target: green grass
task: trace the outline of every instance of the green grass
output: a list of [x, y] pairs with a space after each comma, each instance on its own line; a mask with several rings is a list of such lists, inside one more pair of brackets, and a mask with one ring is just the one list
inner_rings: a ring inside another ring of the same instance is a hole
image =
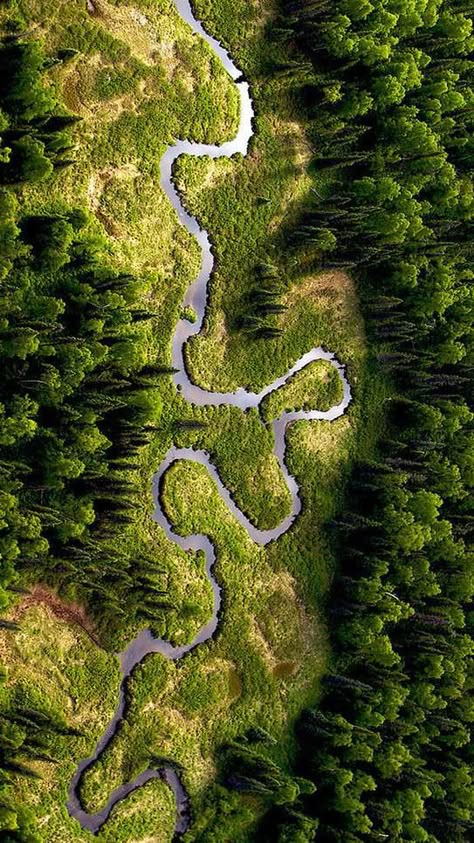
[[315, 410], [326, 411], [340, 403], [343, 397], [343, 389], [342, 382], [335, 367], [323, 360], [314, 362], [301, 371], [297, 373], [281, 388], [265, 397], [261, 406], [262, 416], [267, 421], [279, 418], [282, 413], [286, 412], [304, 410]]
[[148, 841], [155, 843], [167, 843], [172, 839], [175, 825], [175, 804], [173, 795], [167, 785], [157, 780], [152, 780], [115, 807], [107, 823], [95, 838], [100, 843], [128, 843], [133, 840]]
[[[224, 589], [224, 611], [218, 637], [175, 666], [156, 656], [151, 656], [135, 671], [131, 693], [131, 707], [124, 727], [98, 765], [85, 776], [84, 796], [90, 809], [97, 810], [110, 788], [120, 783], [124, 774], [128, 777], [147, 767], [151, 753], [174, 759], [185, 768], [185, 782], [194, 800], [198, 799], [203, 786], [212, 775], [212, 754], [216, 747], [246, 730], [253, 723], [262, 723], [281, 739], [275, 751], [283, 764], [288, 760], [289, 739], [282, 727], [284, 722], [295, 718], [301, 705], [313, 698], [317, 688], [317, 678], [327, 656], [327, 644], [324, 631], [299, 598], [294, 580], [285, 572], [275, 573], [265, 549], [257, 549], [220, 500], [215, 486], [204, 467], [188, 462], [177, 462], [165, 477], [164, 497], [167, 513], [181, 534], [202, 530], [211, 537], [217, 552], [216, 573]], [[288, 679], [280, 669], [291, 660], [296, 674]]]
[[[323, 604], [335, 565], [324, 525], [341, 504], [350, 463], [359, 455], [371, 454], [386, 388], [367, 364], [364, 331], [353, 284], [343, 273], [316, 274], [284, 247], [284, 234], [306, 202], [311, 183], [306, 171], [310, 153], [285, 81], [272, 79], [267, 70], [278, 54], [261, 25], [272, 13], [271, 1], [197, 0], [195, 9], [230, 48], [250, 80], [257, 110], [256, 131], [249, 156], [223, 160], [181, 159], [176, 172], [188, 206], [209, 230], [217, 260], [204, 333], [189, 344], [188, 361], [193, 380], [211, 389], [263, 388], [313, 346], [324, 345], [345, 362], [355, 398], [348, 415], [334, 422], [299, 422], [288, 430], [288, 465], [300, 484], [304, 510], [289, 532], [267, 548], [257, 548], [226, 510], [205, 468], [188, 463], [176, 463], [165, 479], [165, 500], [170, 519], [180, 532], [206, 532], [217, 546], [216, 572], [225, 592], [219, 635], [177, 666], [152, 655], [132, 675], [130, 709], [123, 727], [100, 762], [84, 778], [84, 798], [93, 810], [106, 801], [112, 788], [148, 766], [153, 753], [180, 763], [197, 814], [215, 777], [215, 749], [256, 723], [263, 724], [280, 741], [272, 752], [287, 766], [294, 748], [291, 727], [303, 706], [318, 697], [320, 677], [330, 656]], [[38, 29], [51, 50], [74, 46], [81, 54], [67, 66], [52, 71], [50, 78], [69, 108], [84, 117], [77, 130], [77, 163], [45, 188], [25, 188], [22, 197], [24, 212], [57, 210], [74, 203], [91, 210], [91, 226], [106, 234], [111, 261], [121, 268], [153, 278], [153, 293], [143, 306], [157, 310], [149, 330], [149, 361], [169, 364], [173, 328], [181, 313], [183, 293], [198, 271], [199, 252], [158, 187], [159, 157], [176, 137], [219, 143], [233, 136], [237, 123], [237, 92], [208, 49], [179, 18], [170, 0], [137, 0], [132, 4], [98, 0], [99, 15], [88, 17], [83, 0], [15, 0], [28, 25]], [[124, 530], [120, 540], [138, 556], [153, 559], [172, 608], [158, 615], [151, 628], [177, 645], [191, 640], [210, 615], [212, 597], [201, 554], [183, 553], [152, 521], [151, 476], [172, 443], [206, 449], [238, 505], [259, 528], [275, 526], [289, 512], [290, 498], [274, 455], [271, 429], [262, 423], [255, 409], [246, 413], [231, 407], [195, 408], [185, 403], [166, 375], [160, 382], [164, 408], [155, 440], [141, 453], [140, 501], [133, 527]], [[2, 633], [2, 659], [9, 667], [11, 685], [60, 707], [70, 722], [83, 721], [86, 735], [69, 743], [58, 765], [48, 765], [41, 783], [17, 780], [18, 793], [37, 812], [45, 842], [91, 840], [68, 816], [64, 805], [70, 777], [78, 760], [89, 753], [116, 706], [118, 687], [117, 662], [64, 622], [33, 619], [23, 618], [21, 634]], [[168, 789], [154, 781], [119, 806], [97, 839], [125, 841], [171, 840], [173, 807]], [[267, 421], [295, 407], [326, 409], [341, 400], [341, 383], [329, 365], [317, 362], [266, 399], [262, 408]], [[276, 340], [255, 340], [238, 328], [238, 317], [247, 306], [262, 262], [273, 262], [283, 283], [286, 311], [275, 319], [284, 333]], [[136, 631], [126, 620], [119, 629], [98, 629], [110, 650], [124, 648]], [[175, 423], [187, 419], [206, 423], [200, 430], [181, 430]], [[61, 649], [62, 636], [79, 643]], [[148, 19], [144, 25], [135, 19], [133, 8]]]
[[[179, 224], [165, 197], [156, 186], [160, 158], [165, 148], [177, 137], [187, 137], [195, 141], [222, 142], [236, 131], [238, 119], [238, 98], [235, 89], [224, 70], [205, 43], [195, 38], [177, 13], [172, 0], [143, 0], [133, 5], [103, 0], [97, 0], [97, 15], [88, 15], [84, 0], [16, 0], [15, 6], [22, 12], [31, 30], [45, 40], [46, 48], [53, 53], [59, 48], [72, 48], [81, 51], [75, 59], [51, 72], [51, 79], [66, 107], [83, 118], [75, 136], [78, 147], [76, 163], [57, 180], [51, 182], [48, 189], [27, 187], [24, 191], [25, 210], [56, 210], [67, 204], [87, 204], [108, 234], [111, 260], [134, 271], [149, 273], [156, 279], [157, 337], [168, 337], [180, 299], [196, 271], [198, 252], [193, 240]], [[136, 20], [137, 12], [146, 16], [145, 26]], [[160, 238], [156, 237], [156, 219], [160, 221]], [[159, 352], [164, 353], [167, 346], [157, 342]]]
[[[211, 233], [216, 262], [204, 332], [189, 343], [187, 360], [194, 380], [205, 387], [225, 391], [243, 385], [258, 390], [287, 370], [299, 357], [313, 346], [321, 345], [338, 354], [339, 359], [353, 369], [356, 377], [364, 355], [364, 342], [354, 293], [341, 273], [329, 273], [318, 280], [308, 269], [303, 258], [287, 248], [286, 234], [312, 195], [313, 182], [307, 171], [311, 150], [287, 82], [268, 72], [270, 65], [289, 58], [272, 39], [264, 24], [271, 18], [273, 4], [269, 2], [240, 3], [238, 15], [231, 0], [197, 1], [196, 10], [230, 48], [238, 64], [249, 75], [256, 114], [256, 131], [247, 156], [234, 156], [233, 160], [181, 158], [177, 165], [177, 181], [186, 199], [186, 205]], [[238, 316], [247, 310], [250, 293], [261, 283], [258, 268], [263, 264], [273, 264], [278, 279], [286, 290], [283, 300], [289, 310], [274, 320], [283, 330], [283, 336], [273, 340], [251, 339], [246, 332], [238, 329]]]
[[12, 611], [12, 615], [21, 625], [21, 631], [14, 633], [0, 629], [0, 650], [3, 663], [8, 666], [7, 688], [12, 701], [27, 708], [33, 708], [60, 719], [64, 718], [83, 735], [79, 737], [57, 737], [50, 754], [57, 758], [57, 763], [42, 761], [29, 762], [39, 779], [17, 778], [17, 794], [20, 801], [34, 808], [39, 822], [46, 825], [47, 833], [46, 839], [55, 843], [89, 839], [69, 816], [65, 807], [69, 782], [78, 760], [90, 754], [112, 715], [116, 706], [119, 681], [118, 663], [114, 657], [96, 646], [83, 631], [58, 619], [43, 605], [35, 605], [23, 610], [21, 601]]
[[[264, 529], [276, 526], [290, 511], [291, 499], [276, 458], [273, 454], [273, 436], [271, 430], [263, 425], [257, 410], [252, 409], [245, 413], [234, 407], [204, 408], [192, 413], [192, 418], [206, 424], [202, 430], [189, 431], [179, 430], [175, 438], [178, 445], [204, 448], [209, 454], [224, 484], [231, 492], [237, 504], [257, 527]], [[183, 409], [183, 418], [191, 416], [187, 404]]]

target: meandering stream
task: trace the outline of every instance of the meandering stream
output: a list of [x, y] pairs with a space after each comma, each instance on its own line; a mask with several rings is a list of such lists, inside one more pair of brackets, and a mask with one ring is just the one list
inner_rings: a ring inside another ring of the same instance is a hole
[[314, 410], [283, 413], [273, 424], [274, 451], [291, 494], [292, 505], [290, 514], [274, 529], [260, 530], [239, 510], [204, 450], [171, 447], [152, 480], [155, 505], [154, 519], [164, 530], [168, 538], [184, 550], [203, 551], [206, 558], [206, 572], [213, 589], [214, 604], [211, 618], [199, 631], [191, 643], [176, 647], [162, 639], [155, 639], [149, 630], [143, 630], [120, 656], [122, 675], [118, 707], [107, 729], [90, 757], [80, 762], [71, 781], [67, 806], [69, 813], [79, 821], [82, 827], [97, 832], [108, 818], [114, 806], [132, 792], [152, 779], [159, 778], [165, 781], [174, 792], [177, 810], [175, 832], [177, 836], [185, 832], [190, 822], [189, 800], [179, 776], [179, 768], [165, 760], [158, 769], [145, 770], [133, 781], [114, 790], [102, 811], [91, 815], [82, 808], [78, 793], [82, 775], [99, 757], [115, 735], [125, 713], [127, 681], [134, 667], [149, 653], [159, 653], [170, 660], [177, 661], [213, 636], [218, 625], [221, 600], [221, 589], [213, 573], [215, 554], [213, 544], [207, 536], [198, 534], [184, 537], [175, 533], [162, 507], [160, 493], [161, 480], [171, 464], [177, 460], [191, 460], [206, 466], [217, 486], [220, 496], [235, 517], [257, 545], [266, 545], [286, 532], [301, 510], [298, 486], [285, 464], [286, 429], [293, 421], [317, 419], [330, 421], [342, 415], [350, 402], [351, 392], [343, 367], [332, 354], [320, 348], [313, 348], [300, 358], [289, 371], [257, 394], [241, 388], [229, 393], [210, 392], [191, 383], [186, 369], [184, 351], [187, 340], [201, 331], [207, 302], [207, 290], [214, 263], [209, 235], [185, 209], [173, 181], [172, 175], [174, 162], [182, 154], [213, 157], [230, 157], [236, 153], [246, 154], [253, 131], [253, 110], [249, 86], [227, 52], [218, 41], [208, 34], [194, 15], [189, 0], [174, 0], [179, 13], [197, 35], [201, 36], [211, 47], [235, 82], [240, 96], [240, 120], [238, 132], [234, 139], [219, 146], [179, 140], [167, 149], [162, 158], [160, 168], [161, 186], [177, 213], [180, 221], [199, 243], [202, 254], [201, 268], [198, 276], [186, 293], [183, 305], [192, 307], [198, 317], [194, 323], [182, 318], [178, 321], [172, 341], [172, 364], [178, 370], [174, 377], [174, 383], [186, 400], [196, 405], [215, 405], [230, 404], [245, 409], [259, 407], [264, 397], [284, 385], [290, 377], [314, 361], [323, 359], [331, 362], [338, 371], [343, 387], [343, 400], [326, 412]]

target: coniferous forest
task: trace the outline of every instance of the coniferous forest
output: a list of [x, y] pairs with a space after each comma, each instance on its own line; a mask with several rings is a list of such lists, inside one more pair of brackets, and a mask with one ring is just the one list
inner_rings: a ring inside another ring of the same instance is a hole
[[[66, 807], [70, 781], [80, 760], [91, 756], [117, 705], [120, 681], [116, 656], [145, 628], [180, 652], [150, 651], [124, 679], [125, 707], [113, 735], [79, 783], [80, 805], [91, 815], [102, 810], [113, 790], [150, 769], [172, 769], [183, 786], [185, 823], [177, 827], [175, 796], [161, 776], [116, 803], [97, 831], [99, 841], [213, 843], [377, 843], [467, 843], [474, 833], [473, 676], [474, 296], [474, 4], [468, 0], [196, 0], [191, 11], [242, 67], [254, 108], [249, 152], [220, 160], [208, 151], [178, 157], [172, 175], [183, 206], [209, 234], [213, 260], [202, 323], [183, 349], [183, 367], [202, 392], [229, 395], [242, 386], [253, 396], [290, 371], [275, 391], [246, 405], [187, 399], [171, 352], [177, 321], [200, 322], [184, 295], [199, 273], [200, 256], [160, 187], [160, 157], [179, 138], [218, 147], [236, 134], [239, 123], [235, 86], [207, 45], [190, 35], [172, 0], [73, 0], [58, 17], [49, 0], [7, 0], [0, 16], [0, 557], [0, 831], [7, 843], [87, 841], [91, 834]], [[294, 502], [284, 471], [294, 477], [302, 510], [272, 540], [260, 538], [284, 523]], [[213, 581], [205, 551], [173, 539], [204, 534], [215, 550]], [[283, 464], [277, 453], [278, 420], [286, 412], [302, 414], [284, 428]], [[342, 364], [324, 356], [290, 369], [309, 349], [321, 347]], [[177, 452], [152, 495], [151, 479], [173, 447]], [[153, 507], [172, 526], [171, 534], [152, 522]], [[217, 624], [207, 638], [198, 636], [214, 611]], [[222, 602], [212, 610], [216, 581]], [[191, 449], [210, 461], [192, 462]], [[342, 406], [332, 421], [323, 414]]]
[[306, 215], [295, 235], [307, 246], [326, 244], [325, 262], [334, 258], [356, 274], [371, 339], [379, 362], [394, 386], [387, 408], [387, 427], [374, 459], [356, 463], [348, 485], [346, 506], [331, 524], [340, 564], [328, 606], [335, 656], [320, 706], [303, 713], [298, 727], [302, 768], [318, 787], [307, 808], [319, 821], [317, 839], [345, 841], [386, 839], [414, 841], [465, 841], [473, 831], [472, 741], [473, 569], [473, 368], [472, 323], [473, 113], [472, 8], [469, 3], [381, 3], [287, 3], [286, 36], [294, 40], [304, 55], [288, 65], [287, 72], [304, 75], [300, 92], [310, 113], [314, 166], [325, 184], [325, 200]]

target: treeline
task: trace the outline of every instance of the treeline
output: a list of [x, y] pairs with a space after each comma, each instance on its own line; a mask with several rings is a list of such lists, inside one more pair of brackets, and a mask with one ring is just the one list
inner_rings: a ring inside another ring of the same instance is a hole
[[[147, 322], [154, 316], [141, 305], [151, 281], [115, 271], [109, 264], [105, 241], [92, 231], [87, 214], [79, 209], [34, 216], [22, 214], [19, 202], [22, 185], [50, 178], [73, 161], [74, 149], [72, 131], [77, 118], [64, 112], [43, 80], [43, 71], [62, 56], [47, 59], [38, 43], [12, 38], [0, 45], [0, 351], [1, 365], [0, 408], [0, 609], [4, 610], [19, 589], [18, 582], [43, 581], [83, 600], [103, 625], [115, 630], [126, 612], [127, 620], [155, 618], [167, 604], [155, 561], [129, 550], [117, 540], [132, 523], [140, 492], [138, 478], [140, 449], [156, 434], [161, 405], [156, 379], [168, 370], [149, 364]], [[5, 686], [0, 691], [0, 828], [8, 840], [35, 840], [28, 812], [10, 802], [8, 785], [12, 774], [28, 771], [28, 759], [45, 757], [50, 735], [65, 725], [46, 722], [44, 713], [24, 711]], [[0, 619], [0, 624], [13, 629], [15, 624]]]
[[286, 306], [280, 302], [280, 298], [285, 291], [286, 285], [277, 266], [269, 262], [259, 263], [255, 268], [257, 283], [249, 292], [243, 313], [238, 318], [236, 322], [239, 329], [244, 331], [251, 337], [257, 339], [268, 339], [275, 338], [281, 335], [282, 331], [275, 323], [275, 318], [286, 310]]
[[300, 805], [301, 796], [315, 792], [315, 786], [309, 779], [290, 773], [271, 757], [273, 748], [277, 742], [264, 728], [257, 726], [249, 729], [230, 743], [221, 747], [218, 754], [218, 782], [209, 789], [205, 800], [184, 839], [186, 843], [221, 843], [222, 839], [238, 843], [251, 839], [248, 832], [255, 826], [255, 808], [253, 804], [257, 799], [266, 806], [266, 814], [255, 838], [270, 843], [278, 839], [281, 843], [311, 839], [318, 825], [318, 820], [305, 814]]
[[[0, 353], [2, 360], [0, 439], [2, 446], [1, 476], [4, 524], [2, 541], [4, 589], [13, 578], [17, 559], [23, 573], [29, 567], [36, 577], [73, 584], [86, 593], [89, 605], [99, 602], [101, 616], [117, 617], [130, 610], [130, 593], [137, 585], [127, 572], [132, 562], [116, 543], [106, 542], [132, 523], [137, 493], [137, 454], [155, 432], [162, 405], [156, 379], [168, 370], [148, 363], [146, 323], [155, 315], [140, 306], [151, 282], [116, 271], [108, 264], [105, 240], [90, 231], [87, 214], [81, 208], [48, 215], [20, 216], [15, 187], [27, 180], [18, 169], [13, 148], [22, 140], [24, 149], [33, 149], [43, 162], [40, 168], [43, 178], [64, 164], [64, 150], [73, 148], [70, 134], [71, 116], [60, 112], [51, 91], [41, 81], [42, 70], [48, 65], [37, 42], [7, 44], [0, 49], [0, 66], [8, 70], [8, 84], [0, 92], [3, 119], [2, 156], [6, 170], [1, 195], [2, 288], [1, 293]], [[137, 596], [137, 611], [148, 616], [143, 589]], [[147, 600], [153, 591], [144, 559], [142, 572], [147, 582]]]
[[470, 730], [474, 716], [472, 663], [474, 574], [472, 564], [474, 456], [473, 439], [473, 208], [474, 120], [472, 2], [429, 2], [287, 0], [277, 34], [294, 47], [293, 60], [277, 71], [292, 78], [310, 121], [315, 186], [314, 205], [294, 234], [295, 243], [323, 265], [346, 267], [357, 278], [373, 351], [393, 385], [393, 399], [386, 402], [388, 429], [376, 460], [355, 466], [344, 511], [332, 525], [340, 566], [328, 609], [334, 645], [332, 672], [325, 677], [322, 703], [301, 718], [299, 772], [314, 782], [317, 791], [303, 800], [305, 815], [318, 821], [318, 829], [281, 839], [331, 841], [418, 841], [464, 843], [474, 832], [473, 754]]

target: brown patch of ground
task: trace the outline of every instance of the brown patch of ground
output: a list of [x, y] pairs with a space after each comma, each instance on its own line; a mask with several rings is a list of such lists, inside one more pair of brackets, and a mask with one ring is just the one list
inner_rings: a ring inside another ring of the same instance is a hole
[[9, 618], [14, 622], [20, 621], [24, 614], [32, 607], [41, 604], [47, 606], [54, 616], [68, 623], [73, 623], [81, 627], [95, 644], [101, 646], [96, 632], [94, 623], [90, 617], [88, 616], [84, 607], [77, 603], [70, 603], [63, 600], [52, 590], [46, 586], [41, 584], [36, 584], [30, 592], [24, 596], [14, 608]]
[[278, 662], [273, 669], [273, 675], [278, 679], [286, 679], [293, 678], [298, 672], [300, 668], [300, 662], [287, 660]]
[[324, 650], [321, 635], [321, 629], [317, 618], [307, 610], [295, 587], [295, 580], [288, 571], [279, 571], [266, 581], [266, 589], [268, 596], [258, 615], [253, 618], [252, 637], [263, 659], [275, 677], [290, 679], [297, 674], [306, 656], [314, 654]]
[[329, 299], [332, 301], [345, 299], [353, 297], [357, 300], [354, 282], [345, 272], [332, 270], [334, 271], [324, 272], [317, 276], [309, 278], [293, 290], [291, 294], [294, 301], [303, 297], [312, 296], [322, 301]]
[[156, 53], [159, 47], [159, 42], [156, 37], [156, 33], [147, 16], [130, 6], [118, 6], [112, 5], [104, 0], [93, 0], [95, 8], [94, 13], [94, 19], [99, 23], [105, 26], [110, 33], [125, 43], [136, 58], [149, 65], [154, 64]]
[[61, 81], [61, 91], [63, 101], [67, 108], [85, 118], [93, 116], [95, 110], [93, 102], [87, 102], [87, 83], [91, 76], [95, 75], [97, 71], [106, 66], [106, 63], [100, 53], [93, 53], [95, 54], [84, 56], [79, 56], [76, 60], [69, 64], [59, 71], [59, 77]]
[[117, 239], [125, 235], [124, 234], [123, 230], [107, 215], [100, 210], [96, 212], [96, 215], [104, 227], [104, 228], [109, 236]]
[[334, 270], [322, 273], [316, 276], [310, 276], [296, 284], [292, 288], [283, 298], [282, 302], [288, 306], [288, 310], [281, 316], [281, 326], [294, 318], [294, 314], [298, 311], [298, 306], [305, 306], [309, 299], [323, 310], [330, 310], [332, 321], [350, 326], [352, 346], [355, 342], [365, 347], [365, 340], [362, 320], [359, 314], [359, 302], [354, 282], [347, 274], [341, 271]]
[[241, 694], [242, 690], [242, 682], [239, 674], [235, 666], [231, 664], [229, 667], [228, 677], [229, 683], [230, 700], [233, 702], [239, 698]]
[[176, 52], [176, 46], [175, 41], [170, 38], [163, 38], [157, 46], [157, 53], [160, 58], [166, 74], [168, 81], [171, 81], [179, 66], [179, 58]]
[[90, 55], [83, 55], [58, 73], [61, 84], [62, 99], [66, 107], [92, 125], [103, 124], [116, 121], [123, 112], [136, 113], [141, 100], [149, 98], [146, 89], [146, 80], [141, 80], [138, 89], [138, 95], [122, 94], [98, 101], [94, 96], [92, 90], [93, 79], [99, 70], [108, 68], [112, 69], [112, 65], [104, 60], [100, 53], [94, 53]]
[[118, 238], [125, 235], [121, 228], [101, 207], [101, 197], [106, 187], [114, 180], [133, 180], [140, 175], [139, 171], [134, 164], [129, 163], [117, 168], [108, 168], [91, 175], [87, 189], [87, 194], [89, 205], [91, 209], [102, 223], [108, 234], [113, 237]]
[[263, 659], [271, 671], [273, 670], [276, 662], [275, 657], [268, 641], [261, 629], [256, 619], [257, 618], [252, 618], [252, 633], [251, 631], [252, 638]]

